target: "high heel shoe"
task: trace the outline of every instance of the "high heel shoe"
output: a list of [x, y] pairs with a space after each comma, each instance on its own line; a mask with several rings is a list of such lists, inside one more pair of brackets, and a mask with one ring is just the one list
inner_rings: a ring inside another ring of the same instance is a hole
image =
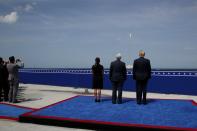
[[98, 102], [97, 98], [96, 100], [95, 98], [95, 102]]

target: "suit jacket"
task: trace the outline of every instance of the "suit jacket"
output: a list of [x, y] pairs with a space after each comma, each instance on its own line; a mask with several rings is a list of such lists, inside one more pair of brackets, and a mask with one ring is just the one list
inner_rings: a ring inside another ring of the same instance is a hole
[[18, 73], [18, 69], [21, 67], [19, 65], [10, 63], [8, 64], [7, 65], [7, 69], [9, 74], [8, 78], [9, 82], [11, 80], [18, 81], [19, 80]]
[[2, 84], [4, 80], [4, 68], [2, 64], [0, 64], [0, 84]]
[[125, 63], [119, 60], [115, 60], [117, 61], [113, 61], [110, 66], [110, 70], [109, 77], [112, 82], [121, 82], [127, 79], [126, 78], [127, 73]]
[[8, 78], [9, 74], [7, 69], [7, 65], [2, 66], [4, 67], [4, 82], [7, 82], [8, 80]]
[[151, 69], [150, 60], [142, 57], [139, 58], [135, 60], [134, 59], [133, 70], [133, 79], [138, 80], [149, 80], [147, 79], [151, 78]]

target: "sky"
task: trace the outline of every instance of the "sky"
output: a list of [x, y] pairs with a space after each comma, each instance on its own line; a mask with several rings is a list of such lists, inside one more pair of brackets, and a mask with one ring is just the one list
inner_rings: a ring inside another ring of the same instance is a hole
[[22, 59], [26, 67], [53, 68], [90, 68], [94, 63], [95, 57], [100, 57], [101, 63], [105, 68], [109, 68], [111, 61], [115, 60], [115, 56], [118, 52], [122, 54], [122, 60], [128, 65], [132, 65], [134, 59], [138, 58], [138, 54], [139, 50], [144, 50], [146, 54], [146, 58], [150, 59], [152, 68], [197, 68], [197, 0], [16, 0], [0, 0], [0, 56], [6, 60], [11, 56]]

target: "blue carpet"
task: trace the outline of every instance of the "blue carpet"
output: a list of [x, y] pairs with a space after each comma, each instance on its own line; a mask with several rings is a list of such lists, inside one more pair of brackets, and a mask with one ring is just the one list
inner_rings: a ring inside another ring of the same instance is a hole
[[102, 102], [98, 103], [94, 103], [94, 97], [90, 96], [79, 96], [72, 99], [65, 101], [59, 103], [40, 110], [34, 112], [29, 115], [31, 116], [48, 117], [67, 118], [85, 120], [91, 120], [96, 121], [117, 123], [128, 124], [132, 124], [154, 126], [170, 127], [181, 128], [188, 128], [197, 129], [197, 107], [191, 101], [187, 100], [171, 100], [153, 99], [149, 100], [147, 105], [137, 105], [135, 99], [129, 99], [127, 98], [123, 99], [123, 104], [111, 104], [111, 98], [102, 98]]
[[1, 103], [0, 104], [0, 118], [4, 118], [13, 119], [17, 120], [19, 117], [21, 115], [28, 112], [32, 111], [34, 110], [29, 108], [17, 106], [9, 104]]

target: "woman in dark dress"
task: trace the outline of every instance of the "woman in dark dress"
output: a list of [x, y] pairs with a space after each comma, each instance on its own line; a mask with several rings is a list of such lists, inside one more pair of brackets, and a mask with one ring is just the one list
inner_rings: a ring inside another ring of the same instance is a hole
[[95, 102], [100, 102], [101, 94], [101, 89], [103, 89], [103, 77], [104, 69], [102, 65], [100, 63], [100, 59], [101, 58], [97, 57], [96, 56], [95, 63], [92, 67], [93, 79], [93, 84], [92, 88], [94, 89]]

